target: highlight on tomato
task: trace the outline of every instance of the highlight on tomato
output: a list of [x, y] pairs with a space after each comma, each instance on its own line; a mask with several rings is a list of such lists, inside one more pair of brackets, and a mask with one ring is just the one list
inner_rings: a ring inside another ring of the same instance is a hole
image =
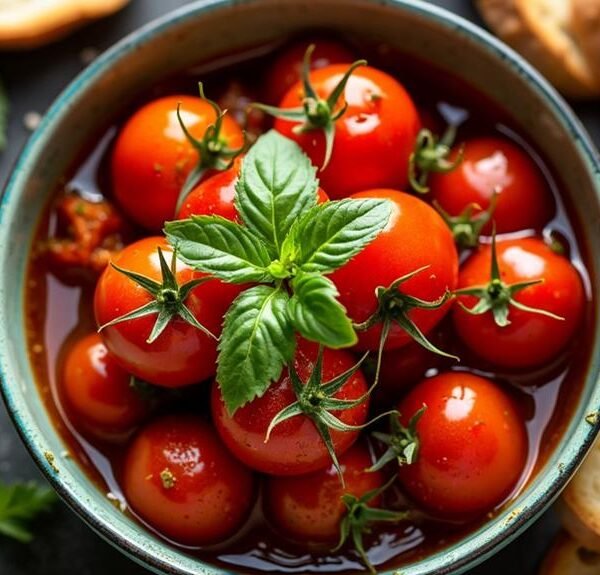
[[322, 186], [332, 199], [342, 198], [363, 190], [380, 187], [403, 188], [408, 182], [408, 162], [420, 125], [418, 112], [409, 94], [397, 80], [380, 70], [367, 66], [365, 60], [358, 60], [351, 65], [337, 64], [310, 72], [311, 48], [306, 54], [302, 80], [290, 88], [277, 108], [261, 105], [260, 108], [276, 118], [274, 126], [276, 130], [299, 144], [315, 165], [320, 167], [319, 178]]
[[579, 272], [568, 259], [556, 253], [539, 238], [530, 237], [521, 239], [493, 240], [491, 245], [484, 245], [465, 262], [460, 271], [457, 293], [459, 297], [453, 308], [453, 321], [456, 331], [465, 344], [480, 357], [494, 365], [506, 368], [531, 368], [553, 360], [567, 347], [581, 324], [587, 298]]
[[149, 237], [128, 245], [103, 273], [96, 286], [94, 301], [95, 317], [105, 344], [117, 362], [128, 372], [145, 381], [165, 387], [177, 387], [199, 382], [212, 377], [216, 371], [217, 341], [224, 314], [240, 291], [239, 287], [221, 282], [193, 269], [178, 259], [172, 247], [161, 237]]
[[123, 472], [123, 490], [128, 502], [135, 513], [174, 542], [185, 545], [198, 546], [222, 541], [235, 534], [247, 518], [255, 499], [255, 483], [252, 473], [229, 453], [221, 443], [212, 427], [201, 419], [191, 415], [167, 415], [156, 419], [140, 430], [127, 450]]
[[129, 373], [120, 366], [108, 350], [98, 334], [92, 333], [77, 340], [68, 350], [59, 381], [59, 390], [67, 408], [69, 416], [74, 418], [74, 422], [77, 427], [103, 440], [121, 440], [127, 437], [150, 413], [152, 405], [148, 398], [143, 396], [136, 388]]
[[418, 444], [416, 456], [410, 465], [399, 466], [399, 480], [406, 491], [419, 506], [442, 516], [466, 519], [490, 511], [508, 497], [524, 471], [528, 453], [528, 441], [523, 419], [511, 398], [496, 384], [490, 380], [465, 372], [448, 372], [424, 380], [411, 390], [398, 406], [404, 428], [410, 427], [410, 418], [420, 411], [420, 416], [414, 426]]
[[178, 204], [207, 171], [226, 169], [234, 157], [242, 151], [244, 144], [244, 137], [241, 129], [231, 117], [223, 113], [215, 103], [203, 97], [201, 89], [202, 98], [183, 95], [167, 96], [147, 103], [131, 116], [121, 129], [117, 137], [111, 159], [111, 173], [113, 193], [120, 207], [131, 220], [151, 232], [159, 232], [166, 221], [174, 218]]

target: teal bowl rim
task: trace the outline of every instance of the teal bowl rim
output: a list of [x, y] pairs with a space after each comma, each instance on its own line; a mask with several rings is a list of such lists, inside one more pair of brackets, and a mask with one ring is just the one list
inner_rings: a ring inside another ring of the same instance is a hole
[[[39, 429], [16, 389], [12, 389], [1, 366], [11, 365], [10, 352], [5, 343], [0, 342], [0, 375], [2, 395], [15, 426], [33, 458], [55, 489], [76, 513], [99, 534], [133, 559], [156, 572], [177, 575], [205, 573], [209, 575], [219, 575], [232, 569], [220, 569], [187, 555], [165, 543], [157, 543], [151, 534], [133, 523], [119, 533], [100, 513], [100, 507], [86, 497], [84, 483], [66, 486], [47, 460], [43, 449], [34, 439]], [[582, 418], [575, 426], [563, 450], [568, 452], [565, 460], [554, 466], [548, 466], [539, 474], [534, 487], [517, 509], [513, 502], [497, 517], [462, 541], [455, 551], [442, 550], [415, 563], [385, 573], [389, 575], [414, 575], [458, 573], [486, 559], [511, 541], [556, 498], [587, 452], [600, 428], [600, 421], [589, 422]], [[0, 205], [0, 246], [7, 246], [3, 222], [7, 206], [12, 201], [18, 202], [18, 192], [28, 177], [27, 166], [45, 146], [48, 132], [68, 111], [70, 101], [83, 86], [107, 72], [115, 61], [135, 50], [175, 24], [221, 8], [251, 3], [256, 0], [200, 0], [171, 12], [136, 30], [117, 43], [77, 76], [55, 101], [21, 153], [3, 193]], [[501, 60], [533, 87], [553, 112], [576, 143], [581, 157], [588, 168], [591, 178], [595, 180], [597, 193], [600, 198], [600, 163], [593, 145], [581, 124], [564, 100], [535, 69], [511, 49], [481, 28], [446, 10], [419, 0], [377, 0], [377, 4], [411, 12], [434, 21], [452, 31], [464, 35]], [[590, 395], [591, 412], [600, 406], [600, 386], [598, 381]], [[138, 542], [145, 540], [160, 548], [160, 553], [151, 553]]]

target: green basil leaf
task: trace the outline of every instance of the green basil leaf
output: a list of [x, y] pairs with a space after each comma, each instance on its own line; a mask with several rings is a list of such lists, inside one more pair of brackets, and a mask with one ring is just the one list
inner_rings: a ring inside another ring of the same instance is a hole
[[316, 194], [318, 183], [315, 175], [316, 170], [297, 144], [273, 130], [258, 139], [244, 158], [236, 188], [235, 204], [244, 224], [268, 245], [274, 257], [280, 253], [281, 246], [293, 223], [305, 212], [316, 204]]
[[283, 366], [293, 359], [295, 344], [294, 330], [287, 311], [288, 295], [285, 290], [273, 286], [259, 285], [246, 290], [236, 298], [226, 314], [220, 339], [217, 378], [227, 410], [232, 414], [237, 409], [255, 398], [263, 395], [271, 383], [281, 377]]
[[329, 202], [314, 207], [303, 216], [286, 239], [282, 251], [285, 257], [292, 258], [295, 264], [305, 272], [329, 273], [340, 267], [366, 247], [386, 226], [391, 214], [391, 203], [386, 200], [366, 199], [348, 199]]
[[230, 283], [263, 282], [272, 279], [267, 269], [272, 261], [264, 243], [245, 227], [219, 216], [193, 216], [191, 219], [168, 222], [164, 226], [168, 241], [177, 249], [179, 258], [196, 269], [209, 273]]
[[337, 288], [330, 279], [320, 274], [300, 272], [291, 282], [293, 295], [288, 304], [288, 311], [294, 326], [299, 333], [307, 339], [321, 343], [326, 346], [332, 348], [350, 347], [357, 342], [357, 336], [342, 304], [336, 299], [339, 295]]
[[4, 149], [6, 145], [6, 141], [8, 125], [8, 110], [9, 106], [7, 97], [6, 92], [1, 81], [0, 84], [0, 152]]
[[30, 528], [31, 521], [35, 519], [38, 514], [49, 511], [52, 505], [57, 500], [55, 492], [46, 487], [39, 486], [32, 482], [8, 485], [0, 482], [0, 534], [10, 537], [24, 543], [30, 542], [34, 536]]

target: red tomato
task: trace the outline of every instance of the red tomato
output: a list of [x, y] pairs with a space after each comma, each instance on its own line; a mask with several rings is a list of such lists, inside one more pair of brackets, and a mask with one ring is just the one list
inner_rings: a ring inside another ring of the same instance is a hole
[[463, 372], [450, 372], [422, 381], [399, 405], [403, 425], [407, 425], [411, 416], [426, 404], [427, 408], [417, 424], [417, 432], [420, 446], [416, 462], [400, 468], [399, 479], [412, 498], [424, 508], [439, 514], [466, 517], [490, 511], [510, 494], [524, 470], [528, 449], [525, 427], [510, 398], [492, 381]]
[[[408, 180], [408, 163], [420, 126], [418, 113], [410, 96], [399, 82], [382, 71], [369, 67], [359, 67], [352, 74], [345, 88], [344, 97], [348, 105], [346, 112], [335, 123], [335, 137], [331, 159], [326, 168], [319, 172], [320, 183], [331, 198], [338, 199], [363, 190], [378, 187], [404, 187]], [[321, 128], [301, 133], [294, 132], [297, 123], [276, 118], [274, 126], [277, 130], [300, 145], [317, 167], [323, 164], [325, 153], [325, 138]], [[329, 66], [311, 73], [310, 79], [318, 97], [325, 98], [330, 95], [349, 67], [341, 64]], [[304, 96], [302, 84], [297, 82], [286, 94], [280, 104], [280, 108], [292, 108], [301, 106]]]
[[284, 48], [283, 52], [269, 65], [265, 81], [265, 100], [271, 104], [277, 104], [289, 89], [300, 80], [306, 50], [311, 44], [315, 45], [310, 64], [311, 70], [317, 70], [333, 64], [351, 64], [355, 59], [354, 54], [338, 42], [319, 38], [299, 40]]
[[[186, 322], [178, 316], [174, 317], [161, 335], [152, 343], [146, 342], [157, 319], [157, 313], [105, 327], [102, 331], [103, 340], [116, 359], [127, 371], [148, 382], [168, 387], [176, 387], [198, 382], [213, 376], [216, 370], [217, 342], [197, 328]], [[152, 301], [153, 297], [143, 288], [109, 265], [97, 283], [94, 304], [96, 322], [101, 326]], [[220, 333], [223, 316], [242, 288], [215, 279], [206, 282], [193, 289], [184, 303], [200, 323], [217, 337]], [[162, 249], [168, 264], [171, 260], [172, 249], [162, 237], [150, 237], [138, 241], [126, 247], [113, 262], [121, 268], [139, 273], [160, 282], [161, 274], [157, 246]], [[180, 285], [205, 275], [178, 261], [176, 277]]]
[[[469, 140], [464, 145], [464, 160], [456, 169], [446, 174], [431, 174], [430, 187], [433, 197], [447, 213], [453, 216], [460, 215], [468, 205], [475, 203], [483, 209], [488, 208], [495, 188], [500, 188], [493, 217], [498, 234], [532, 228], [540, 230], [552, 217], [554, 210], [554, 202], [539, 168], [523, 150], [509, 140], [489, 137]], [[484, 229], [491, 232], [491, 223]]]
[[[466, 312], [458, 305], [454, 306], [453, 319], [456, 330], [467, 346], [484, 359], [497, 365], [512, 368], [522, 368], [536, 366], [551, 360], [569, 344], [581, 322], [586, 299], [581, 279], [576, 269], [566, 258], [555, 253], [538, 238], [497, 241], [497, 257], [502, 281], [508, 285], [543, 278], [543, 283], [525, 288], [514, 295], [517, 301], [527, 306], [550, 312], [565, 319], [561, 321], [539, 314], [523, 311], [509, 305], [509, 325], [504, 327], [497, 326], [491, 312], [475, 316]], [[458, 288], [485, 285], [490, 281], [491, 246], [483, 246], [461, 268]], [[478, 299], [471, 296], [461, 296], [460, 301], [470, 309]]]
[[228, 453], [210, 425], [192, 416], [168, 415], [154, 421], [141, 430], [127, 450], [123, 474], [123, 487], [126, 498], [134, 511], [164, 536], [180, 544], [196, 546], [219, 542], [235, 534], [247, 519], [253, 503], [255, 490], [252, 473]]
[[[181, 102], [181, 116], [190, 133], [197, 139], [202, 139], [207, 128], [216, 121], [216, 112], [208, 102], [200, 98], [181, 95], [163, 97], [147, 104], [130, 117], [119, 133], [113, 152], [111, 168], [113, 189], [116, 198], [125, 213], [138, 224], [149, 230], [157, 232], [162, 229], [164, 221], [173, 219], [177, 200], [181, 189], [189, 173], [199, 163], [199, 154], [186, 137], [179, 124], [176, 113], [177, 105]], [[220, 136], [229, 148], [237, 148], [243, 145], [243, 133], [231, 116], [225, 115]]]
[[[377, 309], [376, 289], [380, 286], [387, 287], [395, 280], [424, 266], [430, 266], [401, 285], [399, 291], [430, 302], [443, 296], [446, 290], [452, 290], [456, 287], [458, 272], [458, 256], [451, 232], [437, 212], [425, 202], [408, 194], [392, 190], [380, 189], [354, 194], [352, 198], [367, 198], [386, 199], [392, 202], [393, 211], [387, 226], [364, 250], [330, 276], [340, 292], [340, 301], [346, 308], [350, 317], [357, 323], [366, 321]], [[410, 319], [425, 333], [431, 330], [442, 318], [448, 310], [448, 305], [434, 310], [414, 309], [408, 313]], [[378, 349], [381, 329], [379, 324], [360, 334], [358, 348], [374, 350]], [[387, 340], [386, 349], [399, 348], [413, 340], [402, 328], [394, 324]]]
[[[222, 439], [233, 454], [247, 465], [262, 472], [279, 475], [295, 475], [327, 467], [331, 460], [325, 445], [312, 421], [305, 415], [297, 415], [281, 423], [273, 429], [269, 441], [265, 444], [265, 437], [271, 420], [283, 409], [297, 400], [286, 371], [279, 381], [271, 385], [263, 396], [237, 410], [232, 417], [228, 415], [218, 385], [213, 385], [212, 402], [212, 412], [215, 425]], [[323, 381], [327, 382], [351, 368], [355, 363], [353, 356], [345, 351], [325, 349], [323, 361]], [[318, 345], [299, 339], [294, 362], [294, 366], [303, 382], [307, 381], [313, 369], [317, 354]], [[361, 372], [357, 371], [333, 397], [344, 399], [357, 399], [367, 392], [368, 386]], [[367, 418], [369, 400], [353, 408], [342, 411], [334, 411], [333, 414], [346, 424], [357, 425], [363, 424]], [[358, 431], [343, 431], [330, 430], [337, 456], [348, 450], [358, 437]]]
[[102, 439], [119, 439], [133, 430], [148, 414], [150, 406], [130, 384], [130, 376], [116, 361], [108, 351], [99, 334], [93, 333], [78, 340], [69, 350], [63, 367], [60, 389], [70, 414], [74, 416], [77, 427], [85, 430]]
[[[346, 508], [340, 497], [347, 493], [359, 497], [370, 491], [381, 487], [385, 480], [382, 471], [366, 472], [372, 463], [368, 448], [359, 442], [340, 458], [345, 487], [341, 483], [336, 469], [332, 466], [313, 473], [296, 477], [269, 477], [264, 490], [265, 502], [265, 512], [277, 529], [281, 529], [287, 536], [302, 542], [333, 542], [340, 538], [340, 523], [346, 512]], [[380, 507], [382, 498], [379, 494], [368, 503], [370, 507]]]
[[[227, 170], [216, 174], [205, 180], [192, 190], [183, 203], [177, 215], [177, 219], [185, 219], [195, 215], [217, 215], [232, 221], [238, 221], [238, 213], [234, 203], [235, 191], [243, 158], [238, 156], [234, 162], [233, 166]], [[318, 204], [328, 200], [327, 196], [322, 189], [318, 187]]]

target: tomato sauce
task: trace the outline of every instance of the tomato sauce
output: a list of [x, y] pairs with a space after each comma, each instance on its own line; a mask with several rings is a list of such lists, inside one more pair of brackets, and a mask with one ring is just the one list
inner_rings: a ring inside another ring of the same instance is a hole
[[[501, 135], [509, 138], [525, 149], [541, 169], [556, 205], [556, 215], [543, 231], [544, 238], [557, 238], [584, 278], [588, 299], [587, 325], [577, 335], [570, 348], [553, 362], [532, 372], [502, 373], [475, 360], [452, 332], [451, 322], [445, 320], [439, 328], [446, 350], [461, 357], [460, 365], [446, 360], [426, 374], [431, 377], [442, 368], [467, 371], [493, 378], [514, 396], [526, 425], [529, 441], [528, 461], [518, 484], [504, 503], [514, 498], [540, 469], [562, 437], [578, 398], [589, 359], [592, 306], [590, 282], [585, 270], [586, 248], [564, 198], [560, 179], [505, 111], [499, 109], [472, 88], [422, 63], [399, 56], [384, 46], [360, 46], [356, 53], [368, 57], [370, 64], [392, 73], [403, 83], [412, 95], [425, 121], [440, 130], [444, 125], [440, 112], [448, 119], [462, 119], [458, 140], [474, 135]], [[26, 289], [26, 320], [30, 355], [38, 386], [46, 406], [72, 457], [76, 459], [99, 489], [126, 510], [125, 498], [119, 486], [122, 464], [123, 447], [88, 439], [78, 432], [61, 397], [57, 383], [67, 350], [80, 337], [95, 330], [92, 304], [94, 283], [85, 278], [63, 278], [52, 270], [42, 246], [56, 233], [57, 217], [51, 203], [41, 218], [30, 259]], [[201, 549], [185, 547], [186, 551], [220, 567], [247, 572], [345, 572], [361, 569], [354, 554], [342, 551], [333, 553], [324, 548], [291, 543], [269, 525], [263, 514], [260, 495], [249, 521], [235, 537], [221, 544]], [[437, 520], [420, 513], [413, 520], [398, 526], [377, 526], [365, 540], [371, 562], [379, 569], [395, 568], [441, 549], [480, 526], [483, 520], [465, 524]], [[65, 188], [92, 200], [111, 199], [108, 159], [119, 126], [134, 106], [114, 122], [82, 155], [62, 181], [57, 183], [57, 193]], [[218, 98], [233, 80], [254, 100], [257, 90], [256, 80], [268, 65], [271, 57], [267, 54], [199, 76], [202, 66], [159, 84], [145, 99], [169, 93], [193, 92], [200, 77], [209, 96]], [[174, 393], [161, 409], [168, 411], [191, 409], [209, 417], [209, 384]], [[402, 501], [403, 495], [397, 490], [393, 498]], [[399, 397], [392, 397], [387, 407], [391, 408]]]

